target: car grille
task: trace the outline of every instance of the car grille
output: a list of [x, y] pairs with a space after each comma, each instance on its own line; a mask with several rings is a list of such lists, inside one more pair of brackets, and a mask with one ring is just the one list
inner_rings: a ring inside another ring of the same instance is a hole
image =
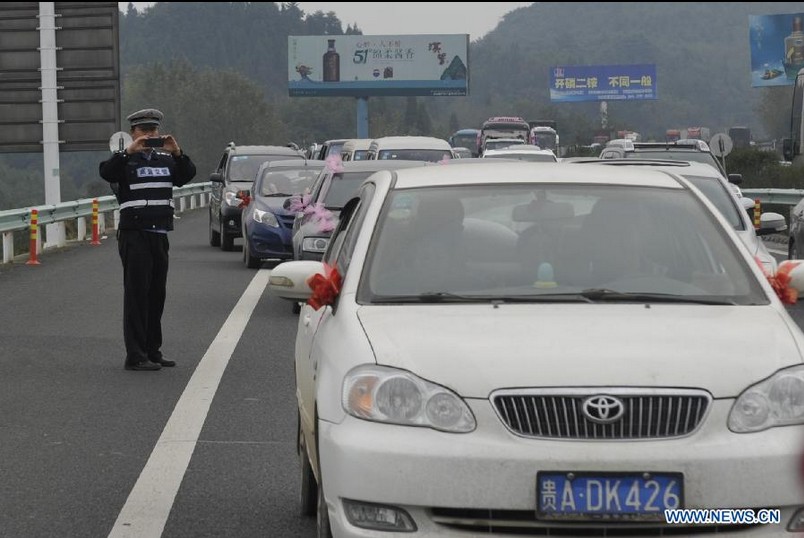
[[[593, 388], [583, 389], [508, 390], [495, 392], [491, 399], [496, 412], [508, 429], [517, 435], [539, 438], [594, 440], [620, 440], [670, 438], [688, 435], [700, 425], [709, 407], [711, 396], [706, 391], [683, 389], [629, 389]], [[594, 419], [584, 410], [584, 403], [588, 400], [602, 395], [617, 401], [622, 414], [614, 421]]]
[[700, 525], [668, 525], [664, 523], [645, 524], [641, 523], [607, 523], [603, 527], [599, 522], [593, 521], [578, 523], [556, 523], [536, 520], [535, 511], [519, 510], [441, 508], [431, 508], [430, 513], [431, 520], [440, 526], [456, 531], [470, 532], [474, 535], [481, 533], [518, 536], [626, 537], [681, 536], [705, 536], [751, 530], [760, 525], [742, 524]]

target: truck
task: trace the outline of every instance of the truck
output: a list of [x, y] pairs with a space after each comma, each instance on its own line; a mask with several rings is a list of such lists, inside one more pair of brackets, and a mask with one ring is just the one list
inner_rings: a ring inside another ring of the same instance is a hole
[[681, 139], [695, 139], [702, 140], [708, 143], [711, 138], [711, 133], [709, 128], [705, 127], [689, 127], [681, 131]]
[[478, 141], [478, 152], [482, 154], [485, 144], [486, 139], [497, 138], [504, 138], [521, 139], [526, 142], [529, 140], [530, 132], [530, 127], [528, 123], [520, 117], [508, 116], [496, 116], [488, 119], [482, 124]]

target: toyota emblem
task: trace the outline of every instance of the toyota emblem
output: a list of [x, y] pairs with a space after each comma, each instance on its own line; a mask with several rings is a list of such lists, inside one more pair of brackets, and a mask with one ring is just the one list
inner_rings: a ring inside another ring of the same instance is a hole
[[618, 398], [606, 395], [596, 395], [588, 398], [583, 402], [582, 407], [583, 414], [590, 420], [599, 424], [610, 424], [618, 420], [623, 416], [625, 409], [623, 402]]

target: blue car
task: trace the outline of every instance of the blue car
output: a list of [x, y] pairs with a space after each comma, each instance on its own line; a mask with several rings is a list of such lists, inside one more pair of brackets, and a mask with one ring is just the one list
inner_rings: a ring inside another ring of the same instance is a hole
[[264, 259], [284, 260], [293, 258], [292, 231], [295, 212], [283, 207], [287, 199], [294, 195], [306, 194], [325, 165], [324, 161], [307, 160], [295, 161], [273, 161], [264, 163], [260, 168], [250, 191], [241, 191], [238, 195], [241, 199], [244, 207], [242, 215], [243, 261], [247, 268], [259, 268]]

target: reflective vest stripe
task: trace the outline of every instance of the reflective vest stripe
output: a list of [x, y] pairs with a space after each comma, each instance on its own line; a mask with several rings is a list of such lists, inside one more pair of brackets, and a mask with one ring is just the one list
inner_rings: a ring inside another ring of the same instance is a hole
[[170, 200], [159, 199], [161, 200], [137, 200], [125, 202], [119, 205], [119, 209], [123, 209], [136, 207], [157, 206], [167, 206], [174, 207], [174, 202], [172, 199]]
[[173, 188], [173, 182], [145, 182], [143, 183], [133, 183], [129, 185], [130, 190], [150, 189], [167, 188]]

